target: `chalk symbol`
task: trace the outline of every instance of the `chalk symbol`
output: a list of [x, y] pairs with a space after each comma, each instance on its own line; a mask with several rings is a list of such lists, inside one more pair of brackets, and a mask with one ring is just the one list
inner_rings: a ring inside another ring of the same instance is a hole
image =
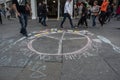
[[[45, 55], [65, 55], [74, 54], [81, 53], [87, 49], [89, 46], [90, 48], [90, 46], [92, 42], [91, 40], [87, 35], [79, 33], [79, 32], [75, 32], [71, 31], [73, 32], [69, 31], [61, 31], [59, 32], [54, 32], [56, 33], [53, 32], [45, 34], [46, 33], [41, 33], [41, 35], [39, 36], [37, 36], [37, 38], [44, 37], [44, 36], [50, 38], [57, 40], [59, 40], [59, 41], [58, 45], [59, 43], [58, 48], [58, 52], [55, 54], [43, 53], [39, 52], [32, 47], [34, 46], [32, 46], [34, 41], [37, 39], [35, 38], [28, 43], [28, 48], [32, 51], [38, 54]], [[61, 54], [62, 52], [62, 46], [63, 40], [78, 40], [79, 39], [87, 39], [87, 44], [82, 48], [76, 51], [68, 53]], [[66, 33], [71, 34], [79, 35], [83, 37], [69, 38], [64, 38], [64, 36]], [[62, 35], [60, 39], [49, 35], [52, 34], [56, 34], [57, 33], [62, 33]], [[81, 32], [83, 31], [79, 31]], [[84, 30], [84, 32], [85, 32], [85, 31]], [[43, 35], [42, 36], [42, 34], [43, 34]]]

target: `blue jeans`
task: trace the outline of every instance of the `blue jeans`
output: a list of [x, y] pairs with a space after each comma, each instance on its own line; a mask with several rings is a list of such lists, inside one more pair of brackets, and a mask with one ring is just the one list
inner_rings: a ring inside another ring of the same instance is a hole
[[93, 20], [92, 26], [95, 26], [96, 24], [96, 16], [94, 15], [92, 15], [92, 22]]
[[46, 22], [46, 18], [47, 16], [46, 15], [42, 15], [41, 22], [44, 26], [47, 26]]
[[64, 13], [64, 15], [63, 18], [64, 16], [62, 23], [61, 21], [61, 26], [62, 28], [64, 21], [65, 23], [66, 18], [68, 17], [68, 18], [70, 22], [71, 27], [74, 28], [71, 17], [68, 13]]
[[19, 21], [21, 25], [21, 29], [20, 33], [25, 34], [27, 34], [27, 30], [26, 29], [28, 21], [28, 15], [23, 13], [20, 13], [20, 16], [17, 17], [19, 17]]

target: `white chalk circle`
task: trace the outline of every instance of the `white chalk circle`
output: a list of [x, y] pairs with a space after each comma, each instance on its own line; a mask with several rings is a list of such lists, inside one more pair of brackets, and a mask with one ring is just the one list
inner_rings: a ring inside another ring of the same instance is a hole
[[[40, 33], [33, 35], [36, 36], [36, 37], [31, 40], [30, 41], [28, 44], [28, 48], [32, 51], [37, 54], [44, 55], [48, 55], [51, 56], [49, 55], [53, 56], [66, 55], [77, 54], [81, 54], [82, 53], [91, 47], [92, 42], [90, 38], [88, 38], [90, 37], [84, 34], [78, 33], [80, 32], [76, 32], [72, 31], [74, 32], [70, 31], [61, 31], [57, 32], [45, 32], [38, 34]], [[51, 38], [57, 40], [58, 40], [58, 52], [54, 53], [48, 53], [50, 52], [47, 53], [37, 50], [33, 47], [34, 42], [39, 41], [37, 40], [44, 37]], [[77, 39], [78, 40], [79, 39], [81, 41], [83, 39], [87, 40], [86, 41], [85, 45], [79, 49], [78, 49], [75, 51], [67, 52], [63, 53], [62, 51], [63, 43], [64, 40], [73, 40], [73, 41]], [[82, 36], [81, 38], [79, 37], [78, 39], [77, 37], [73, 38], [66, 38], [65, 35], [68, 34]], [[54, 37], [50, 35], [58, 35], [56, 34], [61, 34], [60, 38]]]

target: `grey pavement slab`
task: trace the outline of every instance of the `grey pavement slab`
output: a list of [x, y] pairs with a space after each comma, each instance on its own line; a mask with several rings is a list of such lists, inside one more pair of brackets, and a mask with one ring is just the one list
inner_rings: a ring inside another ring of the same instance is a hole
[[22, 72], [23, 69], [22, 68], [12, 67], [0, 67], [0, 80], [15, 80], [16, 76], [21, 72]]
[[35, 57], [31, 59], [28, 64], [24, 69], [16, 78], [16, 80], [60, 80], [61, 73], [62, 63], [56, 62], [45, 62], [41, 60], [40, 59], [40, 58]]
[[116, 74], [101, 57], [97, 56], [95, 57], [86, 57], [88, 58], [83, 57], [79, 60], [72, 60], [64, 61], [63, 66], [62, 75], [62, 79], [60, 80], [119, 80], [119, 75]]
[[109, 59], [105, 59], [107, 63], [116, 74], [120, 76], [120, 71], [119, 73], [120, 69], [120, 65], [119, 61], [120, 63], [120, 58], [113, 58], [111, 59], [110, 57]]

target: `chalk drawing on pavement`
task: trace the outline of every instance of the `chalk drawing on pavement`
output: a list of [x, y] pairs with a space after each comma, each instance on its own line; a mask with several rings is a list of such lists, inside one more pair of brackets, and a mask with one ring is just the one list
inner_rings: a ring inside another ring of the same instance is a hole
[[29, 66], [29, 70], [33, 73], [30, 74], [30, 77], [36, 79], [41, 78], [45, 78], [47, 76], [44, 72], [46, 71], [47, 66], [43, 64], [45, 63], [42, 61], [37, 57], [35, 59], [30, 61], [28, 65]]
[[119, 47], [115, 45], [108, 39], [103, 36], [99, 35], [97, 37], [102, 41], [105, 43], [106, 43], [112, 46], [113, 47], [113, 51], [114, 50], [119, 53], [120, 53], [120, 47]]
[[[65, 30], [61, 31], [63, 30], [52, 29], [49, 31], [48, 29], [47, 32], [42, 31], [44, 32], [43, 33], [39, 32], [41, 33], [37, 32], [35, 33], [38, 33], [33, 36], [35, 37], [31, 37], [28, 39], [31, 39], [29, 43], [28, 44], [28, 48], [35, 53], [42, 55], [68, 55], [75, 54], [79, 53], [79, 54], [86, 50], [87, 50], [88, 46], [89, 48], [92, 43], [91, 39], [86, 35], [92, 35], [90, 36], [94, 35], [88, 31], [84, 30], [85, 31], [75, 31], [71, 30], [63, 31]], [[50, 38], [58, 40], [59, 47], [58, 48], [58, 53], [54, 54], [44, 53], [38, 51], [34, 49], [33, 44], [34, 41], [35, 43], [36, 39], [44, 37], [44, 36]], [[76, 40], [74, 39], [78, 40], [76, 39], [82, 40], [83, 39], [87, 39], [87, 41], [86, 45], [82, 48], [76, 51], [71, 52], [62, 54], [61, 52], [62, 50], [62, 45], [64, 40]], [[69, 38], [68, 39], [63, 36], [66, 34], [73, 34], [82, 36], [83, 37]], [[58, 34], [56, 33], [61, 33], [62, 34], [61, 39], [60, 39], [57, 38], [49, 35], [53, 34]]]

